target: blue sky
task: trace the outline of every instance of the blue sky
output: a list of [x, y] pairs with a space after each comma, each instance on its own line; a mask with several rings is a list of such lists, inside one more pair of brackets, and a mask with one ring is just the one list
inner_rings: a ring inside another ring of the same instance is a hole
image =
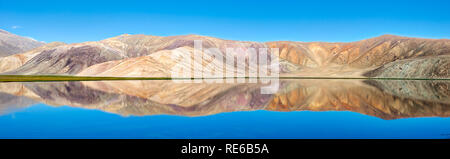
[[124, 33], [135, 34], [142, 34], [166, 36], [170, 35], [197, 34], [217, 37], [226, 39], [252, 41], [276, 41], [280, 40], [301, 41], [316, 41], [343, 42], [354, 41], [386, 34], [431, 38], [450, 38], [450, 1], [442, 0], [431, 0], [425, 1], [405, 0], [397, 1], [387, 0], [365, 1], [306, 1], [264, 0], [256, 1], [234, 0], [220, 1], [203, 0], [197, 1], [171, 1], [167, 0], [149, 1], [137, 1], [133, 0], [121, 1], [96, 1], [92, 0], [64, 1], [46, 1], [0, 0], [0, 28], [19, 35], [31, 37], [45, 42], [60, 41], [70, 43], [88, 41], [95, 41], [119, 35]]

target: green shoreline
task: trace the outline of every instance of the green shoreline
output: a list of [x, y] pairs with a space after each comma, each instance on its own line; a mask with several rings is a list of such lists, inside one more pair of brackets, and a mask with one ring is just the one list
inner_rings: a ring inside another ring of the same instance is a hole
[[[228, 79], [226, 78], [181, 78], [159, 77], [103, 77], [83, 76], [79, 76], [57, 75], [0, 75], [0, 82], [31, 82], [54, 81], [100, 81], [123, 80], [188, 80], [211, 79]], [[376, 80], [450, 80], [449, 78], [390, 78], [382, 78], [360, 77], [233, 77], [236, 78], [255, 78], [272, 79], [276, 78], [283, 79], [355, 79]]]

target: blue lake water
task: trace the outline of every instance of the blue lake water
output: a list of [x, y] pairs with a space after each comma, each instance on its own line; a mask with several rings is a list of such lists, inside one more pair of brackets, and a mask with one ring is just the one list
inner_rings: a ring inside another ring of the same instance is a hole
[[[448, 82], [378, 83], [355, 81], [348, 83], [348, 81], [300, 81], [282, 81], [278, 92], [267, 95], [258, 93], [258, 86], [206, 86], [194, 85], [186, 86], [186, 90], [180, 89], [170, 91], [181, 86], [172, 88], [164, 83], [157, 83], [150, 81], [129, 81], [125, 83], [119, 81], [111, 82], [77, 82], [1, 83], [0, 128], [0, 138], [170, 138], [194, 139], [199, 138], [308, 138], [450, 138], [450, 107], [448, 99]], [[401, 85], [403, 92], [396, 89], [395, 85]], [[418, 87], [422, 91], [411, 92], [404, 89], [417, 90]]]

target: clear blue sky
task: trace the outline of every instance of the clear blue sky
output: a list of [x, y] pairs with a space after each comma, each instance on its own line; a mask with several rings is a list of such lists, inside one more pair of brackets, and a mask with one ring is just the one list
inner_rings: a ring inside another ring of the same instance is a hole
[[41, 103], [14, 113], [0, 116], [0, 124], [3, 128], [0, 132], [0, 138], [180, 138], [184, 139], [207, 138], [267, 138], [271, 139], [276, 138], [387, 138], [449, 138], [450, 118], [428, 117], [391, 120], [385, 120], [370, 116], [348, 111], [334, 111], [322, 112], [304, 111], [290, 112], [254, 111], [232, 112], [199, 117], [188, 117], [169, 115], [132, 116], [125, 117], [96, 110], [63, 106], [63, 107], [48, 106]]
[[38, 40], [48, 42], [55, 41], [72, 42], [95, 41], [119, 35], [124, 33], [156, 35], [165, 36], [169, 35], [196, 34], [211, 36], [227, 39], [253, 41], [275, 41], [280, 40], [303, 41], [354, 41], [385, 34], [392, 34], [417, 37], [434, 38], [450, 38], [450, 1], [446, 0], [409, 0], [395, 1], [391, 0], [357, 1], [318, 1], [309, 0], [305, 2], [297, 1], [272, 0], [268, 1], [263, 0], [255, 1], [234, 0], [219, 1], [205, 0], [195, 1], [191, 0], [187, 1], [162, 0], [141, 2], [133, 0], [119, 1], [115, 2], [109, 1], [79, 0], [71, 2], [63, 0], [47, 1], [0, 0], [0, 28], [24, 36], [28, 36]]

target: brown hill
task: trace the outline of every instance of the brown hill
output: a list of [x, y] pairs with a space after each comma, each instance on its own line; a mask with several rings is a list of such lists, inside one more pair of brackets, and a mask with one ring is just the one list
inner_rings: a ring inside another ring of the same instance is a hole
[[[96, 42], [89, 42], [54, 46], [41, 50], [35, 50], [36, 55], [24, 64], [17, 62], [9, 68], [2, 68], [6, 70], [16, 69], [5, 74], [77, 74], [81, 76], [142, 76], [146, 77], [167, 76], [172, 66], [181, 61], [174, 61], [167, 56], [172, 51], [187, 53], [193, 53], [194, 40], [202, 40], [203, 48], [218, 48], [224, 56], [234, 58], [243, 54], [238, 51], [226, 54], [226, 48], [256, 48], [279, 48], [280, 65], [283, 74], [287, 76], [342, 76], [346, 77], [377, 76], [382, 74], [367, 73], [380, 67], [384, 70], [397, 70], [393, 66], [388, 64], [395, 61], [420, 59], [445, 55], [450, 55], [450, 39], [428, 39], [412, 38], [389, 35], [348, 43], [302, 42], [288, 42], [284, 41], [263, 43], [227, 40], [204, 36], [192, 35], [162, 37], [158, 36], [138, 35], [123, 35]], [[423, 63], [411, 68], [408, 74], [420, 77], [428, 76], [428, 74], [421, 74], [421, 72], [411, 73], [415, 67], [420, 67], [427, 70], [444, 70], [445, 68], [437, 68], [445, 65], [433, 65], [429, 63]], [[445, 71], [438, 75], [442, 78], [450, 77]], [[212, 61], [193, 61], [203, 65]], [[395, 77], [406, 77], [405, 74], [399, 74]]]
[[252, 42], [240, 42], [225, 40], [202, 36], [192, 35], [180, 36], [162, 37], [142, 35], [122, 35], [120, 36], [96, 42], [90, 42], [71, 44], [40, 50], [40, 53], [26, 63], [26, 64], [13, 71], [5, 73], [8, 74], [76, 74], [88, 67], [97, 64], [109, 61], [125, 59], [149, 55], [159, 51], [170, 50], [180, 48], [187, 46], [193, 48], [194, 40], [203, 40], [203, 48], [214, 48], [218, 47], [225, 52], [226, 47], [235, 47], [239, 46], [244, 47], [265, 47], [264, 45]]
[[342, 65], [360, 68], [366, 68], [376, 66], [380, 66], [384, 64], [398, 60], [429, 56], [448, 55], [450, 54], [450, 40], [446, 39], [430, 39], [412, 38], [390, 35], [384, 35], [382, 36], [355, 42], [345, 43], [306, 42], [268, 42], [269, 47], [280, 48], [280, 57], [301, 66], [314, 68], [321, 67], [327, 67], [331, 65]]
[[4, 30], [0, 29], [0, 57], [10, 56], [15, 54], [20, 53], [36, 48], [45, 44], [44, 42], [40, 42], [30, 38], [24, 37], [19, 36], [8, 32]]
[[365, 76], [374, 77], [387, 77], [391, 78], [395, 77], [412, 78], [449, 78], [450, 72], [450, 55], [442, 55], [440, 56], [429, 56], [412, 59], [398, 60], [384, 65], [374, 70], [372, 70], [364, 74]]
[[23, 65], [31, 59], [40, 53], [44, 50], [58, 46], [63, 45], [64, 45], [64, 43], [58, 42], [53, 42], [44, 45], [35, 49], [28, 51], [24, 53], [12, 55], [4, 57], [0, 57], [0, 73], [11, 71], [18, 68]]
[[[412, 60], [443, 55], [450, 55], [450, 40], [442, 39], [443, 40], [427, 39], [411, 38], [389, 35], [385, 35], [380, 37], [349, 43], [300, 42], [280, 42], [252, 43], [249, 47], [261, 47], [265, 46], [273, 48], [279, 48], [280, 52], [280, 59], [284, 60], [283, 69], [290, 76], [342, 76], [359, 77], [368, 72], [384, 65], [384, 68], [392, 66], [387, 64], [396, 61], [406, 59]], [[153, 67], [160, 71], [161, 64], [157, 63], [163, 61], [156, 58], [152, 62], [147, 59], [148, 63], [144, 64], [142, 59], [139, 57], [126, 62], [124, 60], [105, 64], [99, 64], [86, 69], [80, 75], [117, 76], [130, 76], [119, 72], [134, 72], [137, 70], [142, 70], [137, 76], [144, 76], [167, 75], [167, 70], [156, 73]], [[208, 46], [214, 46], [224, 50], [224, 46], [231, 46], [242, 43], [248, 44], [250, 43], [215, 39], [207, 42]], [[187, 46], [191, 47], [195, 36], [189, 36], [183, 42], [177, 41], [178, 45], [174, 44], [166, 49], [178, 48], [182, 46]], [[416, 67], [421, 67], [425, 69], [437, 69], [442, 66], [434, 65], [430, 63], [425, 63], [419, 66], [414, 66], [409, 71], [414, 71]], [[128, 63], [126, 67], [131, 70], [121, 69], [116, 73], [117, 68], [113, 63], [119, 64]], [[440, 77], [448, 78], [450, 74], [447, 72], [441, 72]], [[416, 75], [420, 77], [428, 76], [428, 74], [418, 75], [422, 72], [417, 72], [410, 75]], [[411, 77], [403, 74], [396, 75], [396, 77]], [[444, 66], [439, 70], [446, 70]], [[208, 39], [208, 37], [202, 37], [198, 39], [204, 38]], [[182, 39], [187, 37], [177, 37]], [[392, 71], [397, 68], [391, 68]], [[250, 45], [242, 45], [248, 47]], [[133, 61], [141, 61], [136, 63]]]
[[[173, 81], [157, 81], [147, 80], [145, 81], [96, 81], [74, 82], [46, 82], [16, 83], [4, 83], [0, 85], [0, 91], [15, 96], [22, 96], [35, 101], [57, 106], [69, 106], [100, 110], [123, 115], [141, 115], [168, 114], [190, 116], [202, 116], [225, 112], [249, 110], [292, 111], [351, 111], [387, 119], [392, 119], [414, 117], [428, 117], [435, 116], [446, 117], [450, 116], [450, 93], [448, 89], [450, 82], [444, 81], [412, 81], [406, 84], [401, 81], [387, 81], [379, 80], [371, 81], [349, 80], [280, 80], [280, 89], [274, 94], [260, 94], [260, 88], [265, 85], [257, 84], [222, 84], [200, 83], [177, 83]], [[5, 111], [19, 107], [11, 103], [5, 103], [0, 109]], [[5, 95], [9, 99], [13, 99], [9, 96]], [[19, 88], [14, 90], [10, 88]]]

